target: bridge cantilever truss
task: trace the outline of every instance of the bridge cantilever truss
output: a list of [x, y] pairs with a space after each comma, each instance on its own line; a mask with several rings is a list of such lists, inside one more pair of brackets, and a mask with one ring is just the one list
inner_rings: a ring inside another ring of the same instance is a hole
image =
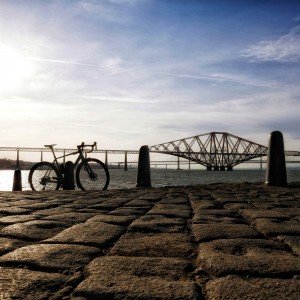
[[249, 160], [267, 155], [268, 148], [264, 146], [225, 132], [211, 132], [209, 133], [160, 144], [149, 147], [149, 151], [153, 152], [174, 155], [174, 156], [181, 157], [200, 164], [207, 167], [207, 169], [224, 170], [226, 169], [231, 170], [235, 166], [241, 163]]

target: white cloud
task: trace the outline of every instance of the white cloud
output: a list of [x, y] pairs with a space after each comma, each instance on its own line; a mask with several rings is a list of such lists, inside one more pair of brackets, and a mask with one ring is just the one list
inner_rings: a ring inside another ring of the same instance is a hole
[[250, 47], [243, 52], [242, 56], [250, 58], [253, 61], [266, 61], [289, 62], [300, 62], [300, 25], [290, 30], [290, 32], [282, 36], [275, 40], [270, 40], [262, 41], [257, 44]]

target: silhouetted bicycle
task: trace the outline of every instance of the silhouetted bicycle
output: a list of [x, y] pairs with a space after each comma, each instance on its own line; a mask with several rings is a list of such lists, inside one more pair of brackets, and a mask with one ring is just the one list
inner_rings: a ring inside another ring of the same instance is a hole
[[[61, 187], [63, 187], [64, 179], [64, 164], [59, 164], [58, 159], [77, 154], [79, 155], [74, 164], [74, 170], [76, 167], [76, 185], [82, 190], [103, 190], [107, 189], [110, 179], [108, 170], [105, 164], [100, 160], [93, 158], [85, 158], [84, 153], [91, 153], [97, 145], [96, 142], [92, 145], [86, 145], [83, 143], [77, 146], [78, 150], [69, 154], [57, 157], [56, 156], [54, 150], [55, 144], [44, 146], [51, 149], [55, 160], [51, 163], [46, 161], [39, 162], [32, 167], [30, 171], [28, 180], [32, 190], [40, 191], [43, 190], [57, 190]], [[90, 147], [92, 149], [85, 150], [86, 147]]]

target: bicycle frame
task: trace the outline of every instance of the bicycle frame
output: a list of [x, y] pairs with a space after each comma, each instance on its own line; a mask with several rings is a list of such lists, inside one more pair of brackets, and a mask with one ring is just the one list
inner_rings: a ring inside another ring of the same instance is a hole
[[[58, 159], [63, 158], [74, 155], [79, 154], [75, 162], [74, 163], [74, 167], [76, 167], [79, 163], [80, 161], [85, 162], [86, 160], [85, 156], [84, 158], [83, 149], [85, 147], [92, 147], [92, 149], [91, 150], [86, 152], [87, 153], [92, 152], [95, 146], [96, 146], [96, 142], [92, 145], [84, 145], [84, 143], [80, 144], [82, 145], [77, 146], [78, 150], [75, 152], [74, 152], [60, 156], [57, 157], [55, 154], [54, 148], [53, 146], [49, 146], [49, 147], [51, 150], [54, 157], [54, 159], [52, 163], [54, 164], [59, 172], [61, 177], [63, 178], [63, 172], [61, 172], [60, 165], [60, 164], [58, 161]], [[88, 164], [84, 164], [85, 168], [89, 175], [91, 179], [95, 178], [95, 175], [92, 170]]]

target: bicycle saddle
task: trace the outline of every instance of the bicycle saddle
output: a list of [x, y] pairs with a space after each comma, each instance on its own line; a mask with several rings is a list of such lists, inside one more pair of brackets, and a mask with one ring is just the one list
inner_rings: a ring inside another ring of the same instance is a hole
[[50, 148], [55, 146], [56, 145], [58, 144], [51, 144], [49, 145], [44, 145], [45, 147], [49, 147]]

